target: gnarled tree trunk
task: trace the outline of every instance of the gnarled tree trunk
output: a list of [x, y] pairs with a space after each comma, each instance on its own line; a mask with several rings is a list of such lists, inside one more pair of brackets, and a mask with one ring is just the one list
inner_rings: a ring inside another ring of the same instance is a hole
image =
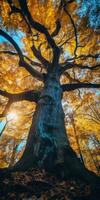
[[54, 165], [55, 167], [58, 163], [60, 164], [64, 163], [64, 149], [65, 149], [69, 148], [69, 144], [66, 133], [64, 121], [64, 113], [62, 107], [61, 101], [62, 95], [62, 90], [60, 85], [59, 80], [57, 80], [52, 77], [48, 77], [45, 83], [44, 89], [42, 90], [34, 115], [32, 122], [32, 124], [28, 138], [26, 148], [22, 157], [20, 161], [16, 164], [14, 168], [17, 169], [26, 169], [27, 167], [36, 166], [45, 168], [50, 170], [54, 170]]
[[82, 178], [87, 181], [92, 182], [98, 181], [98, 178], [91, 172], [86, 169], [82, 164], [77, 157], [75, 152], [74, 152], [70, 146], [66, 133], [64, 118], [64, 114], [61, 102], [62, 96], [62, 91], [59, 80], [58, 80], [53, 77], [48, 76], [48, 77], [45, 82], [44, 88], [40, 96], [32, 122], [31, 128], [29, 134], [26, 147], [22, 157], [20, 160], [13, 168], [14, 171], [22, 170], [26, 170], [31, 167], [34, 167], [43, 168], [48, 171], [56, 173], [58, 175], [63, 178], [67, 178], [71, 177]]
[[41, 168], [45, 169], [47, 171], [52, 172], [58, 175], [62, 178], [67, 178], [72, 177], [77, 178], [81, 178], [90, 183], [98, 183], [99, 179], [93, 172], [91, 172], [85, 168], [77, 157], [76, 154], [70, 146], [66, 133], [64, 118], [64, 114], [61, 102], [62, 96], [62, 91], [59, 79], [51, 75], [48, 75], [45, 82], [44, 87], [44, 88], [41, 92], [40, 97], [37, 104], [36, 110], [33, 117], [32, 123], [28, 137], [26, 147], [24, 152], [20, 160], [12, 167], [5, 170], [4, 168], [4, 171], [9, 171], [7, 172], [16, 171], [21, 171], [26, 170], [32, 167]]

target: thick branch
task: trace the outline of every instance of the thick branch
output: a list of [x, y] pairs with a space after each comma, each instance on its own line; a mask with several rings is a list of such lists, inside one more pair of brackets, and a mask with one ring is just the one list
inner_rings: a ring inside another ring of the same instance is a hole
[[0, 95], [4, 95], [3, 96], [8, 98], [9, 99], [2, 114], [0, 114], [0, 117], [5, 117], [8, 112], [10, 107], [13, 102], [19, 102], [17, 101], [27, 100], [33, 102], [37, 102], [39, 98], [40, 94], [40, 91], [32, 91], [34, 90], [30, 91], [24, 92], [16, 94], [12, 94], [2, 90], [0, 90]]
[[33, 43], [33, 46], [31, 48], [33, 52], [35, 57], [48, 69], [50, 67], [50, 63], [42, 56], [40, 51], [38, 50], [37, 49]]
[[[25, 21], [29, 28], [29, 31], [32, 35], [33, 36], [32, 30], [31, 29], [31, 25], [29, 21], [27, 21], [29, 20], [25, 18], [28, 16], [25, 17], [24, 11], [21, 6], [21, 9], [18, 8], [13, 5], [12, 1], [7, 0], [9, 1], [8, 2], [10, 6], [11, 10], [11, 14], [14, 13], [18, 12], [19, 13], [22, 15]], [[43, 57], [39, 51], [35, 48], [35, 53], [33, 50], [33, 52], [36, 57], [46, 68], [49, 67], [50, 63]], [[34, 50], [34, 48], [31, 49]]]
[[10, 15], [14, 13], [20, 13], [25, 21], [29, 29], [29, 32], [31, 32], [31, 28], [27, 21], [27, 20], [22, 11], [18, 8], [14, 6], [12, 0], [7, 0], [8, 3], [10, 7], [11, 11], [9, 14]]
[[0, 29], [0, 35], [1, 35], [9, 41], [14, 47], [18, 53], [18, 54], [21, 60], [22, 58], [23, 60], [23, 55], [21, 50], [17, 44], [12, 38], [13, 37], [10, 37], [7, 33]]
[[[28, 57], [25, 55], [22, 56], [27, 59], [31, 64], [33, 66], [37, 66], [41, 68], [43, 68], [43, 65], [42, 64], [32, 60]], [[17, 55], [15, 56], [18, 56], [18, 53], [11, 51], [8, 50], [4, 51], [6, 50], [1, 50], [0, 53], [8, 54], [13, 56]]]
[[58, 46], [56, 44], [54, 40], [50, 34], [49, 33], [46, 27], [41, 24], [33, 19], [30, 13], [27, 5], [27, 1], [25, 0], [18, 0], [19, 3], [22, 11], [24, 13], [28, 20], [31, 26], [35, 29], [41, 33], [43, 33], [45, 35], [48, 42], [48, 43], [52, 49], [53, 51], [53, 62], [52, 60], [53, 65], [52, 65], [53, 67], [55, 63], [58, 63], [60, 54], [60, 50]]
[[17, 44], [12, 38], [13, 37], [10, 37], [7, 33], [0, 29], [0, 35], [1, 35], [7, 39], [14, 47], [18, 53], [20, 59], [19, 64], [25, 68], [31, 75], [41, 80], [45, 79], [44, 78], [42, 74], [36, 70], [32, 68], [32, 66], [27, 63], [24, 59], [24, 57], [21, 50]]
[[47, 30], [45, 26], [41, 25], [40, 23], [35, 21], [32, 17], [30, 13], [27, 5], [27, 1], [25, 0], [18, 0], [21, 8], [23, 12], [27, 17], [30, 24], [33, 28], [42, 33], [45, 34], [46, 37], [48, 42], [53, 49], [56, 48], [54, 49], [58, 48], [56, 45], [55, 41], [54, 41]]
[[52, 34], [50, 35], [53, 37], [57, 36], [61, 28], [61, 24], [59, 18], [56, 22], [56, 28]]
[[14, 94], [1, 90], [0, 91], [0, 95], [4, 95], [2, 96], [9, 98], [12, 103], [15, 102], [25, 100], [36, 102], [38, 101], [40, 93], [39, 91], [35, 91], [33, 90], [20, 93], [16, 94]]
[[77, 60], [80, 59], [84, 60], [85, 59], [91, 58], [96, 59], [100, 57], [100, 54], [93, 54], [95, 55], [91, 54], [87, 54], [89, 55], [82, 54], [82, 55], [75, 57], [74, 57], [67, 59], [68, 60], [64, 62], [67, 63], [69, 61]]
[[100, 64], [98, 64], [94, 66], [89, 67], [89, 66], [78, 64], [74, 63], [66, 62], [65, 66], [62, 67], [60, 72], [61, 74], [65, 72], [63, 71], [65, 71], [72, 68], [76, 67], [82, 69], [88, 69], [92, 71], [96, 69], [100, 68]]
[[[41, 24], [40, 23], [35, 21], [32, 17], [30, 12], [29, 11], [27, 4], [27, 1], [25, 0], [18, 0], [20, 7], [20, 9], [13, 5], [13, 4], [12, 0], [8, 0], [8, 2], [10, 6], [12, 13], [17, 12], [19, 12], [24, 18], [26, 22], [29, 26], [30, 30], [31, 30], [31, 27], [35, 29], [41, 33], [43, 33], [45, 35], [49, 45], [52, 49], [53, 53], [53, 58], [52, 65], [50, 65], [50, 64], [46, 59], [42, 57], [41, 53], [35, 48], [35, 50], [34, 52], [34, 48], [32, 48], [33, 52], [38, 59], [45, 67], [52, 66], [51, 70], [57, 63], [58, 63], [60, 55], [60, 50], [58, 46], [56, 44], [52, 36], [53, 35], [50, 35], [46, 27]], [[60, 21], [58, 20], [57, 19], [56, 26], [57, 24], [56, 29], [53, 34], [54, 36], [59, 32], [61, 25], [60, 26]], [[31, 32], [33, 31], [29, 31]]]
[[98, 88], [96, 89], [100, 88], [100, 84], [86, 83], [74, 83], [72, 84], [63, 84], [62, 87], [63, 92], [68, 91], [72, 91], [76, 89], [85, 88]]

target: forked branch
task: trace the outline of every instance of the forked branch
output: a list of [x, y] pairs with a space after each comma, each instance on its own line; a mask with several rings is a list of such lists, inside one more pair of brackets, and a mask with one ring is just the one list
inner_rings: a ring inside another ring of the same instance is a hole
[[32, 67], [31, 65], [24, 60], [24, 57], [22, 52], [17, 43], [14, 41], [12, 37], [7, 34], [7, 33], [0, 29], [0, 35], [1, 35], [5, 38], [13, 45], [19, 56], [20, 61], [19, 59], [19, 64], [25, 68], [31, 75], [41, 80], [43, 80], [44, 79], [43, 74], [42, 74], [33, 68]]
[[20, 101], [25, 100], [33, 102], [36, 102], [37, 104], [40, 95], [40, 91], [35, 91], [33, 90], [29, 91], [16, 94], [12, 94], [8, 92], [1, 90], [0, 91], [0, 95], [1, 95], [8, 98], [8, 101], [2, 114], [0, 114], [0, 117], [4, 117], [7, 113], [8, 112], [10, 107], [12, 103]]
[[[30, 20], [26, 14], [26, 12], [24, 12], [24, 6], [21, 5], [24, 3], [19, 1], [19, 3], [21, 7], [22, 8], [18, 8], [13, 4], [12, 0], [8, 0], [8, 3], [11, 9], [11, 10], [10, 14], [15, 13], [20, 13], [25, 21], [29, 28], [29, 33], [31, 34], [32, 38], [33, 38], [34, 34], [33, 36], [32, 27], [30, 26], [32, 26], [30, 22]], [[39, 50], [34, 47], [34, 45], [33, 43], [33, 47], [31, 48], [35, 56], [43, 65], [43, 66], [47, 68], [51, 66], [50, 65], [49, 61], [46, 60], [41, 54]], [[32, 18], [31, 16], [31, 20], [34, 20]], [[25, 2], [26, 3], [26, 7], [27, 7], [27, 3]], [[35, 39], [31, 39], [33, 40], [34, 43], [34, 40]], [[30, 14], [29, 10], [28, 13]], [[28, 8], [27, 9], [28, 11]], [[38, 33], [37, 34], [38, 36]]]
[[51, 35], [50, 34], [46, 27], [33, 19], [30, 12], [29, 11], [27, 4], [27, 1], [25, 0], [18, 0], [20, 7], [25, 16], [26, 16], [28, 21], [32, 28], [33, 28], [43, 34], [44, 34], [47, 40], [47, 41], [51, 48], [53, 52], [52, 66], [56, 65], [54, 64], [57, 63], [58, 63], [60, 55], [60, 50], [58, 46], [56, 45], [55, 41]]
[[[27, 56], [23, 54], [23, 57], [29, 61], [32, 66], [36, 66], [42, 68], [43, 68], [43, 65], [40, 63], [32, 60]], [[6, 50], [1, 50], [0, 53], [8, 54], [12, 56], [19, 56], [17, 52]]]

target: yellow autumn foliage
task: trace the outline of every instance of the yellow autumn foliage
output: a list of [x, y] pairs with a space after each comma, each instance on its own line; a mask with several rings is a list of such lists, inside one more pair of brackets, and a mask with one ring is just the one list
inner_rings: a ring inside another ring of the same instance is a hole
[[[34, 20], [40, 23], [47, 28], [50, 34], [54, 32], [56, 25], [57, 20], [60, 19], [61, 25], [60, 33], [54, 38], [60, 49], [61, 50], [60, 63], [63, 63], [66, 59], [66, 55], [74, 57], [74, 52], [76, 44], [73, 26], [69, 17], [64, 10], [59, 10], [60, 0], [56, 1], [48, 0], [43, 1], [37, 0], [28, 0], [28, 7], [32, 17]], [[33, 60], [38, 61], [35, 57], [31, 48], [33, 44], [33, 41], [37, 49], [41, 48], [40, 49], [41, 55], [46, 59], [51, 62], [52, 58], [52, 51], [48, 45], [46, 38], [43, 34], [39, 32], [32, 28], [32, 35], [30, 34], [28, 25], [24, 20], [22, 15], [18, 13], [14, 13], [10, 14], [11, 9], [6, 0], [2, 0], [0, 3], [0, 16], [2, 19], [1, 27], [3, 26], [7, 31], [14, 30], [15, 32], [20, 31], [24, 34], [21, 39], [21, 46], [23, 43], [23, 53]], [[93, 133], [99, 140], [100, 125], [92, 121], [88, 118], [88, 114], [90, 114], [90, 110], [86, 108], [87, 105], [92, 103], [96, 101], [97, 99], [100, 100], [100, 93], [93, 91], [76, 90], [71, 92], [63, 94], [63, 101], [68, 102], [68, 106], [65, 108], [64, 106], [65, 116], [67, 111], [69, 114], [79, 106], [79, 108], [74, 116], [77, 135], [81, 141], [80, 144], [84, 150], [85, 148], [84, 138], [82, 140], [85, 131], [87, 138]], [[1, 89], [11, 93], [16, 93], [42, 88], [43, 83], [34, 78], [23, 68], [19, 66], [19, 60], [18, 56], [14, 56], [2, 53], [0, 53], [0, 87]], [[23, 102], [13, 103], [10, 108], [9, 113], [12, 112], [16, 113], [18, 117], [16, 120], [9, 121], [3, 134], [5, 139], [7, 135], [13, 138], [15, 141], [25, 139], [27, 138], [28, 133], [31, 123], [32, 115], [35, 110], [36, 105], [27, 101], [21, 101]], [[84, 17], [77, 26], [79, 47], [77, 50], [77, 56], [84, 55], [93, 54], [97, 54], [99, 49], [99, 34], [86, 25], [87, 21]], [[100, 70], [91, 72], [91, 74], [89, 70], [82, 71], [82, 69], [76, 68], [72, 69], [68, 69], [68, 74], [65, 73], [61, 78], [61, 84], [67, 83], [92, 82], [100, 81]], [[69, 139], [72, 146], [78, 154], [78, 149], [74, 133], [73, 127], [70, 120], [70, 124], [66, 121], [66, 127], [69, 135]], [[73, 19], [76, 25], [79, 18], [75, 11], [78, 6], [76, 2], [72, 2], [74, 3], [69, 4], [67, 8]], [[91, 66], [100, 63], [93, 58], [83, 59], [79, 58], [73, 63]], [[0, 112], [2, 113], [8, 100], [7, 98], [0, 96]], [[9, 50], [14, 51], [13, 47], [5, 41], [2, 45], [0, 43], [0, 50]], [[1, 162], [0, 167], [4, 167], [8, 165], [6, 161], [2, 157], [2, 152], [0, 149], [0, 159], [2, 159], [2, 164]], [[86, 162], [86, 166], [89, 161], [89, 154], [87, 157], [87, 151], [84, 155]], [[18, 8], [20, 8], [17, 0], [13, 0], [14, 4]], [[95, 171], [93, 163], [92, 163], [90, 168], [91, 168]], [[5, 142], [5, 146], [4, 151], [6, 151], [6, 139]], [[86, 115], [84, 117], [84, 111]]]

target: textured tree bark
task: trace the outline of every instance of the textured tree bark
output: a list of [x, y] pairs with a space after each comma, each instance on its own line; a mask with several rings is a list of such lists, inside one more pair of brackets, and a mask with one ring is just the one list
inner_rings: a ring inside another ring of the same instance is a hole
[[35, 166], [42, 167], [49, 170], [54, 170], [54, 165], [55, 167], [58, 163], [60, 164], [64, 163], [64, 149], [69, 148], [69, 144], [66, 133], [64, 122], [64, 113], [62, 107], [61, 101], [62, 95], [62, 90], [60, 86], [59, 80], [57, 80], [52, 77], [48, 77], [45, 83], [44, 89], [41, 93], [33, 119], [32, 124], [28, 138], [26, 148], [22, 157], [20, 161], [16, 164], [14, 168], [17, 170], [18, 169], [25, 169], [28, 167]]
[[84, 167], [77, 157], [75, 152], [74, 152], [70, 146], [66, 133], [64, 119], [64, 114], [61, 102], [62, 96], [62, 90], [59, 81], [51, 76], [48, 76], [45, 82], [44, 88], [42, 92], [41, 93], [33, 119], [28, 138], [26, 147], [21, 159], [16, 164], [15, 166], [7, 170], [17, 171], [26, 170], [29, 168], [34, 167], [43, 168], [47, 171], [55, 173], [60, 177], [63, 178], [67, 178], [71, 177], [80, 178], [84, 179], [85, 181], [94, 182], [98, 181], [98, 177]]

